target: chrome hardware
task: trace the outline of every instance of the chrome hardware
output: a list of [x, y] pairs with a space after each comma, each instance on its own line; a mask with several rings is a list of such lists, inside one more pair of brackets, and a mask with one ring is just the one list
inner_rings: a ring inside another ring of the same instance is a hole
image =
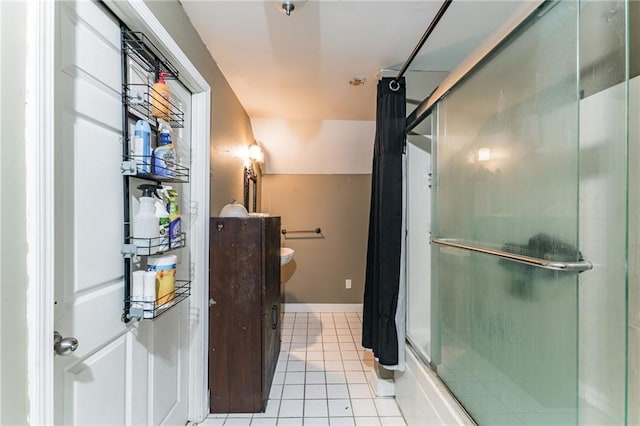
[[54, 330], [54, 350], [57, 355], [64, 356], [69, 355], [77, 349], [79, 344], [77, 339], [73, 337], [69, 337], [63, 338], [61, 334]]
[[569, 272], [584, 272], [593, 268], [592, 263], [587, 261], [575, 262], [562, 262], [525, 256], [503, 251], [488, 249], [436, 238], [431, 238], [431, 242], [441, 245], [494, 256], [532, 266], [550, 270]]

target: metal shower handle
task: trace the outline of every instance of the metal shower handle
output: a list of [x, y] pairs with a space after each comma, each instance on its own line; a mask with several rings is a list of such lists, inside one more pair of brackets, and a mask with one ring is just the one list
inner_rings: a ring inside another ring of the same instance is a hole
[[592, 263], [587, 261], [573, 262], [563, 262], [551, 260], [536, 258], [503, 251], [484, 248], [437, 238], [431, 238], [431, 242], [440, 245], [457, 248], [469, 251], [485, 254], [536, 267], [551, 270], [569, 272], [584, 272], [593, 268]]

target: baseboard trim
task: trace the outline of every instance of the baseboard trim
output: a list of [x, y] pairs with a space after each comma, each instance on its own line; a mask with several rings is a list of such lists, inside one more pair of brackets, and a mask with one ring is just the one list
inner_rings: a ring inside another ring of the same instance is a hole
[[292, 303], [282, 303], [282, 311], [291, 313], [293, 312], [308, 313], [312, 312], [316, 313], [329, 312], [362, 312], [363, 306], [362, 304], [336, 304]]

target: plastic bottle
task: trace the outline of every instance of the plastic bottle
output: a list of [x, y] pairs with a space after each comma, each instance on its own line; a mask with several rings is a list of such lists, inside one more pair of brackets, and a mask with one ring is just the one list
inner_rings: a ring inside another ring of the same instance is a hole
[[136, 162], [138, 174], [147, 174], [151, 172], [151, 168], [152, 156], [150, 140], [151, 136], [150, 125], [146, 120], [138, 120], [136, 123], [134, 133], [134, 142], [133, 151], [134, 159]]
[[155, 200], [153, 196], [159, 185], [151, 184], [144, 184], [137, 187], [144, 192], [140, 198], [140, 207], [139, 212], [133, 217], [133, 242], [138, 248], [138, 255], [150, 255], [156, 253], [158, 249], [159, 231], [159, 224], [158, 219], [155, 214]]
[[152, 86], [151, 101], [151, 114], [155, 117], [169, 122], [170, 110], [170, 88], [165, 83], [165, 77], [170, 75], [169, 73], [161, 72], [158, 81]]
[[159, 229], [159, 240], [158, 251], [162, 252], [169, 249], [169, 243], [170, 223], [169, 214], [164, 204], [160, 198], [155, 200], [155, 215], [158, 221]]
[[155, 278], [157, 306], [161, 306], [173, 300], [175, 296], [175, 283], [176, 275], [177, 255], [167, 255], [165, 256], [153, 257], [148, 259], [147, 271], [154, 271], [156, 275]]
[[176, 160], [175, 150], [171, 139], [170, 132], [171, 128], [165, 121], [159, 120], [160, 126], [159, 124], [160, 135], [158, 141], [158, 147], [153, 150], [153, 170], [156, 175], [167, 176], [171, 177], [175, 176]]
[[132, 273], [132, 278], [131, 299], [131, 308], [135, 308], [144, 309], [143, 299], [144, 295], [144, 277], [145, 271], [141, 270], [137, 270]]
[[156, 305], [156, 299], [157, 295], [156, 290], [156, 271], [148, 271], [144, 273], [143, 286], [143, 305], [144, 307], [143, 318], [153, 318], [154, 316]]
[[170, 225], [169, 238], [169, 244], [170, 248], [178, 248], [183, 246], [184, 244], [181, 231], [181, 219], [177, 200], [178, 198], [178, 192], [170, 187], [165, 187], [166, 189], [167, 209], [169, 213]]

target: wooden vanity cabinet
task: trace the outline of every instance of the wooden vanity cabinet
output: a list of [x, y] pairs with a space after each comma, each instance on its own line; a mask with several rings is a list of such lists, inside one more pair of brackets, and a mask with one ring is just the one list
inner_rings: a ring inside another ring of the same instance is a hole
[[265, 411], [280, 348], [280, 217], [266, 217], [262, 218], [210, 218], [210, 267], [209, 288], [210, 298], [209, 321], [209, 371], [210, 405], [212, 413], [244, 413]]

